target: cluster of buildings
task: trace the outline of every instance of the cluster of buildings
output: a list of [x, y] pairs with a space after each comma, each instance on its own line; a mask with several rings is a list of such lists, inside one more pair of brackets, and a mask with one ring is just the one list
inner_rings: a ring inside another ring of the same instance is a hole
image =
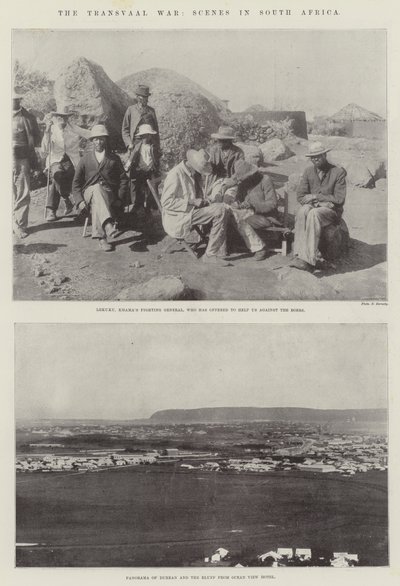
[[274, 550], [258, 555], [255, 560], [238, 560], [237, 557], [231, 555], [228, 549], [221, 547], [208, 556], [203, 559], [206, 565], [225, 565], [239, 567], [245, 567], [248, 565], [255, 565], [273, 567], [321, 565], [344, 568], [345, 567], [353, 567], [359, 564], [359, 555], [346, 552], [334, 552], [328, 555], [321, 556], [313, 553], [310, 548], [289, 548], [285, 547]]
[[90, 471], [121, 466], [131, 466], [145, 464], [152, 464], [156, 462], [158, 454], [151, 453], [135, 455], [112, 453], [108, 454], [104, 452], [102, 456], [99, 452], [97, 455], [93, 454], [83, 457], [67, 455], [47, 455], [35, 457], [30, 457], [18, 458], [16, 462], [16, 468], [17, 472], [32, 472], [37, 471], [46, 472], [69, 471]]

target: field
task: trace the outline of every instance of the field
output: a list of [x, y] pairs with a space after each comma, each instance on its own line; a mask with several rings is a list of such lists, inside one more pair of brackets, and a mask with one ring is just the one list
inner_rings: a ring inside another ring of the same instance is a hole
[[17, 543], [39, 543], [38, 547], [17, 547], [17, 566], [173, 566], [198, 565], [218, 547], [224, 547], [239, 559], [252, 557], [278, 547], [306, 547], [322, 551], [343, 551], [360, 554], [360, 565], [387, 565], [387, 477], [385, 472], [370, 472], [347, 478], [338, 475], [289, 472], [262, 474], [245, 474], [177, 472], [173, 466], [162, 467], [145, 466], [138, 468], [112, 469], [93, 473], [45, 473], [17, 475]]

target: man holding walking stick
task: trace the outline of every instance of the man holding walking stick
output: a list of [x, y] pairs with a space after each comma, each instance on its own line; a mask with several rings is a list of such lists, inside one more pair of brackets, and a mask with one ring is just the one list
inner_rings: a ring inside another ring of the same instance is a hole
[[65, 216], [73, 211], [73, 204], [70, 199], [73, 178], [76, 166], [80, 158], [80, 138], [90, 138], [90, 131], [73, 124], [70, 118], [76, 113], [65, 108], [61, 111], [51, 112], [51, 117], [47, 122], [41, 146], [42, 150], [47, 154], [48, 184], [45, 212], [45, 220], [54, 221], [58, 219], [56, 213], [62, 197], [65, 205]]

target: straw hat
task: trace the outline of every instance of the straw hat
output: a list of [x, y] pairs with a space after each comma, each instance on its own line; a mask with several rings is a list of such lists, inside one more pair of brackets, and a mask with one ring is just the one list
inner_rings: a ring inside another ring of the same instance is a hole
[[152, 128], [153, 127], [149, 124], [144, 124], [140, 125], [136, 134], [136, 136], [150, 135], [154, 135], [158, 133]]
[[228, 140], [233, 140], [236, 138], [235, 133], [233, 128], [229, 126], [220, 126], [217, 133], [210, 134], [213, 139]]
[[98, 137], [107, 137], [110, 135], [109, 134], [106, 127], [102, 124], [97, 124], [92, 127], [90, 131], [90, 135], [89, 137], [91, 140]]
[[304, 155], [307, 157], [311, 157], [318, 156], [324, 154], [325, 154], [331, 150], [333, 150], [332, 149], [328, 147], [324, 147], [324, 145], [320, 142], [314, 142], [309, 145], [309, 152]]
[[212, 172], [211, 165], [209, 161], [209, 156], [207, 152], [203, 149], [197, 150], [193, 149], [189, 149], [186, 154], [186, 160], [198, 173], [203, 174], [208, 174]]

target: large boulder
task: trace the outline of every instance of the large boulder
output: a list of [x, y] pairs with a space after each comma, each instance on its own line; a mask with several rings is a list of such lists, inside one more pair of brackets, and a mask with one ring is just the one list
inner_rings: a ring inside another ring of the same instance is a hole
[[350, 239], [349, 232], [346, 222], [342, 218], [338, 225], [329, 225], [322, 230], [320, 243], [319, 244], [319, 248], [322, 255], [326, 260], [334, 260], [339, 258], [348, 251]]
[[243, 151], [246, 162], [247, 161], [258, 166], [263, 162], [263, 157], [261, 149], [258, 145], [252, 145], [240, 142], [237, 142], [236, 145]]
[[346, 167], [347, 175], [347, 182], [351, 185], [355, 187], [367, 188], [371, 188], [375, 187], [375, 181], [373, 176], [364, 162], [359, 161], [353, 161]]
[[133, 98], [135, 94], [135, 90], [139, 84], [149, 85], [151, 93], [149, 103], [156, 111], [160, 132], [161, 147], [163, 152], [163, 166], [167, 170], [184, 158], [186, 151], [190, 148], [203, 148], [209, 144], [211, 133], [216, 132], [219, 126], [223, 122], [226, 111], [226, 106], [214, 96], [189, 79], [171, 70], [155, 68], [138, 72], [119, 81], [118, 85]]
[[263, 156], [264, 163], [287, 159], [294, 155], [294, 153], [282, 140], [278, 138], [274, 138], [265, 142], [260, 146]]
[[102, 67], [86, 58], [81, 57], [75, 60], [61, 71], [55, 81], [54, 92], [58, 110], [67, 107], [77, 111], [81, 119], [81, 123], [85, 123], [89, 126], [98, 123], [105, 123], [110, 133], [112, 148], [124, 148], [121, 135], [122, 120], [126, 110], [134, 101], [128, 94], [117, 86], [107, 75]]
[[180, 277], [170, 276], [162, 276], [152, 278], [148, 281], [143, 283], [133, 285], [122, 290], [120, 292], [117, 296], [117, 300], [140, 300], [155, 301], [176, 300], [189, 299], [189, 295], [190, 291]]

